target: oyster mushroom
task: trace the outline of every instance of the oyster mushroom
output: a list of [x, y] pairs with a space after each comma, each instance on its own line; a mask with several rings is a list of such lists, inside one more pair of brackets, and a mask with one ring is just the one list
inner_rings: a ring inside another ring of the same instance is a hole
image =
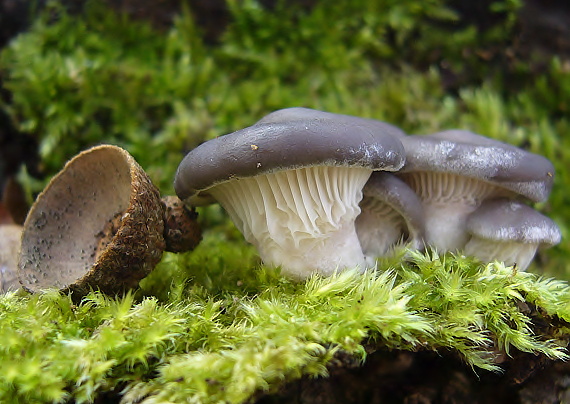
[[552, 187], [554, 169], [550, 161], [543, 157], [523, 150], [519, 148], [463, 130], [451, 130], [430, 135], [418, 136], [409, 136], [402, 139], [406, 152], [406, 164], [398, 174], [418, 195], [423, 202], [426, 225], [426, 243], [437, 248], [441, 252], [463, 248], [469, 237], [465, 227], [466, 217], [486, 200], [500, 197], [523, 198], [536, 202], [546, 200]]
[[295, 279], [304, 279], [314, 272], [327, 275], [348, 267], [365, 267], [366, 264], [353, 222], [360, 212], [359, 203], [362, 197], [362, 188], [374, 170], [396, 171], [404, 164], [402, 145], [394, 127], [382, 122], [300, 108], [293, 108], [274, 112], [252, 126], [206, 142], [187, 154], [179, 166], [174, 184], [177, 195], [188, 205], [193, 206], [218, 201], [224, 208], [248, 242], [253, 244], [266, 264], [281, 267], [283, 273]]
[[467, 230], [471, 237], [465, 247], [465, 254], [472, 255], [485, 262], [502, 261], [507, 265], [516, 265], [517, 270], [524, 271], [529, 265], [539, 248], [546, 248], [558, 244], [561, 239], [561, 233], [559, 228], [552, 220], [530, 207], [518, 201], [506, 199], [487, 200], [476, 210], [470, 214], [467, 220]]
[[361, 212], [356, 219], [356, 229], [364, 254], [371, 263], [378, 257], [386, 255], [399, 242], [408, 243], [411, 248], [419, 249], [423, 248], [424, 226], [423, 206], [419, 198], [407, 184], [392, 174], [384, 172], [374, 172], [363, 189], [363, 198], [360, 204]]
[[17, 269], [18, 255], [22, 230], [22, 226], [14, 224], [5, 224], [0, 226], [0, 293], [3, 293], [17, 290], [20, 286], [17, 275]]
[[115, 294], [136, 286], [154, 267], [160, 259], [165, 248], [164, 231], [164, 209], [157, 189], [143, 170], [125, 150], [115, 146], [103, 145], [82, 152], [67, 163], [62, 171], [54, 177], [33, 205], [24, 224], [19, 261], [19, 279], [24, 288], [32, 292], [51, 287], [74, 292], [74, 296], [81, 296], [93, 289], [99, 289], [108, 294]]

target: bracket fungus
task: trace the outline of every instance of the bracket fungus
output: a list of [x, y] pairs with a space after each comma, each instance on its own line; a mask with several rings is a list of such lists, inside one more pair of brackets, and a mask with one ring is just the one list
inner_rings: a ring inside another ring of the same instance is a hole
[[467, 230], [471, 237], [465, 247], [465, 254], [474, 256], [485, 262], [490, 262], [495, 260], [502, 261], [507, 265], [516, 265], [517, 270], [524, 271], [529, 265], [538, 249], [542, 247], [549, 247], [559, 243], [561, 239], [561, 233], [559, 228], [552, 220], [530, 207], [518, 201], [507, 199], [497, 199], [484, 202], [480, 207], [470, 214], [467, 220]]
[[374, 172], [363, 189], [363, 198], [360, 204], [361, 212], [356, 221], [356, 230], [364, 253], [368, 260], [373, 260], [377, 257], [384, 256], [395, 246], [400, 242], [409, 244], [410, 248], [419, 249], [423, 248], [424, 228], [424, 219], [422, 203], [414, 191], [403, 181], [390, 173], [382, 172]]
[[218, 201], [227, 212], [247, 241], [253, 244], [266, 264], [280, 266], [284, 274], [297, 279], [304, 279], [314, 272], [327, 275], [348, 267], [366, 267], [365, 259], [355, 230], [354, 221], [360, 212], [359, 203], [362, 198], [362, 188], [374, 170], [398, 171], [404, 163], [404, 151], [400, 139], [400, 130], [383, 122], [301, 108], [292, 108], [274, 112], [250, 127], [207, 141], [188, 153], [178, 168], [174, 184], [177, 195], [188, 205], [195, 206]]
[[436, 247], [441, 252], [463, 248], [469, 237], [465, 228], [467, 217], [485, 200], [501, 197], [522, 198], [537, 202], [547, 198], [552, 186], [554, 169], [550, 161], [543, 157], [523, 150], [519, 148], [463, 130], [451, 130], [428, 135], [409, 136], [402, 139], [406, 152], [406, 164], [398, 175], [418, 194], [424, 206], [426, 229], [426, 244]]
[[[25, 289], [32, 292], [51, 287], [74, 292], [74, 296], [82, 296], [94, 288], [108, 294], [114, 294], [137, 286], [139, 281], [149, 273], [160, 260], [166, 244], [164, 236], [165, 208], [158, 191], [144, 171], [129, 153], [117, 146], [101, 145], [82, 152], [67, 163], [60, 173], [55, 176], [34, 203], [24, 224], [19, 261], [19, 279]], [[199, 242], [199, 234], [195, 241]]]

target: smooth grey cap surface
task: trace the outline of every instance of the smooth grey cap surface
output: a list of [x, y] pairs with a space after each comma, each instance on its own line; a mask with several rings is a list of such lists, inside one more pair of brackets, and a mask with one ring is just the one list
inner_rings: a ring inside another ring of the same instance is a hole
[[179, 166], [175, 177], [174, 186], [176, 193], [182, 200], [186, 200], [200, 192], [220, 183], [236, 178], [243, 178], [276, 171], [321, 165], [336, 166], [358, 166], [378, 170], [395, 171], [401, 169], [405, 160], [404, 151], [400, 135], [394, 135], [394, 126], [377, 121], [300, 108], [274, 112], [252, 126], [237, 131], [205, 142], [188, 153]]
[[552, 188], [554, 168], [551, 162], [544, 157], [505, 143], [501, 142], [464, 130], [450, 130], [428, 135], [415, 135], [402, 138], [406, 152], [406, 163], [401, 172], [428, 171], [452, 173], [491, 182], [538, 202], [546, 200]]
[[292, 107], [274, 111], [261, 119], [255, 124], [281, 123], [297, 121], [303, 121], [315, 119], [341, 119], [346, 122], [354, 122], [355, 125], [362, 126], [369, 126], [372, 130], [379, 131], [398, 137], [404, 137], [408, 135], [399, 128], [391, 124], [381, 121], [373, 119], [333, 113], [301, 107]]
[[557, 225], [549, 218], [521, 202], [504, 198], [486, 201], [468, 217], [466, 225], [469, 233], [478, 237], [495, 241], [516, 241], [524, 243], [537, 243], [550, 246], [560, 243], [561, 233]]

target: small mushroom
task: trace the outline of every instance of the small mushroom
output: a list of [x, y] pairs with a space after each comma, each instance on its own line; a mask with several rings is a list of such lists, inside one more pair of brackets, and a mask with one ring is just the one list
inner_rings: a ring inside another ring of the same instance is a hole
[[479, 208], [469, 215], [467, 222], [467, 230], [471, 237], [465, 247], [464, 253], [474, 256], [485, 262], [502, 261], [507, 265], [516, 265], [517, 270], [524, 271], [530, 264], [538, 248], [550, 247], [559, 243], [561, 239], [561, 233], [559, 228], [552, 220], [526, 205], [518, 201], [500, 198], [495, 200], [485, 201]]
[[22, 230], [22, 226], [14, 224], [5, 224], [0, 226], [0, 293], [3, 293], [17, 290], [20, 286], [17, 275], [17, 269], [18, 255]]
[[74, 296], [82, 296], [94, 288], [109, 294], [115, 294], [136, 286], [154, 267], [160, 259], [165, 248], [163, 208], [158, 190], [143, 170], [125, 150], [115, 146], [103, 145], [82, 152], [67, 163], [62, 171], [54, 177], [32, 206], [24, 225], [19, 263], [19, 278], [25, 289], [32, 292], [51, 287], [74, 292]]
[[274, 112], [252, 126], [206, 142], [190, 152], [182, 161], [177, 172], [174, 184], [177, 195], [188, 205], [192, 206], [219, 201], [247, 240], [257, 248], [263, 261], [267, 264], [281, 267], [284, 274], [297, 279], [304, 279], [314, 272], [328, 275], [339, 269], [350, 267], [365, 267], [365, 261], [353, 222], [360, 212], [359, 203], [362, 197], [362, 188], [374, 170], [396, 171], [404, 164], [403, 148], [398, 136], [392, 134], [399, 131], [386, 123], [301, 108], [295, 108]]
[[546, 158], [523, 150], [519, 148], [463, 130], [451, 130], [430, 135], [418, 136], [409, 136], [402, 139], [406, 152], [406, 164], [398, 175], [418, 194], [423, 203], [426, 223], [426, 243], [437, 248], [441, 252], [463, 248], [469, 238], [465, 228], [466, 217], [472, 212], [485, 200], [500, 197], [518, 198], [523, 197], [532, 201], [542, 201], [547, 198], [552, 186], [554, 168]]
[[392, 174], [384, 172], [374, 172], [363, 189], [363, 198], [360, 204], [361, 212], [356, 221], [356, 229], [364, 254], [371, 263], [378, 257], [386, 255], [395, 246], [401, 242], [409, 244], [410, 248], [419, 249], [423, 248], [424, 228], [424, 220], [422, 203], [412, 189], [404, 182]]

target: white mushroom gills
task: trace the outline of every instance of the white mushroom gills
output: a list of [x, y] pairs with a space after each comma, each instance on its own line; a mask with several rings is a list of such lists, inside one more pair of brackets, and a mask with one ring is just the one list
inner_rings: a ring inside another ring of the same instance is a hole
[[393, 174], [386, 172], [374, 172], [363, 189], [363, 198], [360, 204], [362, 212], [357, 218], [355, 224], [358, 236], [367, 260], [371, 266], [375, 264], [376, 257], [384, 257], [392, 253], [394, 248], [405, 243], [412, 249], [422, 249], [425, 230], [422, 202], [413, 190], [404, 182]]
[[424, 205], [426, 222], [426, 244], [436, 247], [439, 252], [451, 251], [463, 248], [469, 237], [465, 229], [465, 223], [467, 216], [486, 200], [499, 197], [518, 198], [519, 196], [535, 202], [545, 201], [551, 189], [554, 166], [545, 158], [521, 149], [468, 131], [458, 130], [449, 130], [424, 136], [414, 135], [402, 139], [406, 152], [406, 164], [398, 176], [403, 179], [418, 193]]
[[309, 276], [308, 267], [323, 275], [329, 275], [338, 270], [355, 267], [365, 269], [365, 259], [356, 232], [354, 222], [360, 211], [359, 203], [362, 198], [362, 189], [372, 173], [371, 169], [358, 167], [314, 166], [276, 172], [261, 176], [250, 177], [219, 184], [208, 190], [224, 208], [245, 238], [258, 249], [261, 259], [268, 265], [280, 265], [283, 273], [295, 279], [303, 279]]
[[465, 224], [468, 216], [479, 207], [484, 200], [496, 197], [514, 195], [514, 193], [485, 181], [450, 173], [423, 171], [418, 171], [398, 175], [418, 194], [424, 205], [425, 227], [425, 238], [426, 244], [436, 248], [440, 252], [453, 251], [464, 247], [469, 238], [465, 230]]
[[[368, 263], [369, 265], [373, 265], [376, 257], [384, 255], [400, 243], [403, 243], [408, 237], [406, 222], [400, 213], [395, 210], [389, 205], [380, 201], [370, 198], [364, 198], [360, 205], [362, 210], [361, 214], [357, 218], [355, 222], [358, 236]], [[378, 218], [383, 218], [380, 226], [378, 222]]]
[[484, 262], [500, 261], [509, 266], [516, 265], [517, 271], [525, 271], [532, 261], [540, 245], [539, 243], [523, 243], [512, 241], [491, 241], [476, 237], [472, 237], [466, 244], [464, 252], [467, 255], [473, 256]]

